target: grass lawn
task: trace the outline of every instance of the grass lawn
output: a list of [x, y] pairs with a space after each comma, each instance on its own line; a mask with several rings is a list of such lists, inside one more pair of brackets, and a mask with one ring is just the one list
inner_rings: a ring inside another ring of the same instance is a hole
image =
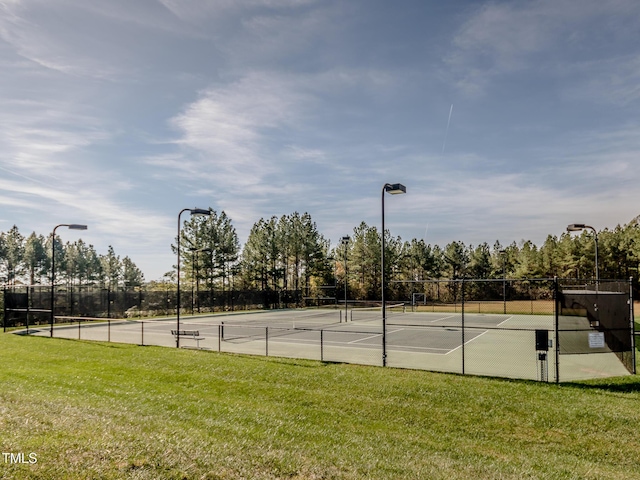
[[240, 356], [199, 351], [51, 339], [0, 334], [0, 447], [4, 453], [36, 454], [37, 463], [13, 464], [0, 457], [0, 479], [29, 479], [401, 479], [537, 478], [544, 479], [640, 479], [640, 378], [636, 376], [559, 385], [297, 360]]

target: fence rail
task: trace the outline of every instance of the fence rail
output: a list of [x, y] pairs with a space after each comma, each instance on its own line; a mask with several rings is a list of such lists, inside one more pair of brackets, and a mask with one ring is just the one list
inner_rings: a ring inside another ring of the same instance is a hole
[[[468, 280], [424, 286], [418, 302], [414, 296], [402, 305], [386, 306], [387, 318], [381, 319], [380, 302], [342, 302], [337, 305], [316, 299], [316, 306], [323, 310], [273, 310], [263, 313], [246, 313], [231, 315], [217, 310], [214, 316], [183, 316], [179, 330], [198, 331], [197, 338], [183, 337], [180, 343], [182, 347], [235, 353], [312, 359], [324, 361], [364, 364], [556, 382], [635, 372], [637, 336], [633, 320], [633, 302], [628, 283], [600, 282], [597, 286], [588, 284], [563, 286], [559, 281], [527, 280], [527, 284], [510, 281], [513, 295], [482, 300], [482, 292], [496, 292], [485, 285], [489, 282]], [[36, 292], [5, 292], [5, 328], [8, 319], [13, 322], [10, 326], [23, 326], [29, 334], [145, 345], [177, 346], [170, 330], [175, 329], [175, 318], [148, 320], [137, 318], [112, 319], [108, 316], [77, 317], [56, 309], [55, 326], [48, 325], [52, 311], [39, 307]], [[525, 291], [531, 292], [527, 299], [520, 294]], [[303, 311], [304, 319], [296, 318]]]

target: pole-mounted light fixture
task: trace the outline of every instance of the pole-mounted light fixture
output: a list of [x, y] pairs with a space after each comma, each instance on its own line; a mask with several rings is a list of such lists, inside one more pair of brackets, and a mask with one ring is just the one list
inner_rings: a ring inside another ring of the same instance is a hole
[[350, 236], [343, 236], [341, 239], [341, 243], [344, 247], [345, 263], [344, 267], [345, 271], [345, 289], [344, 293], [345, 303], [345, 324], [348, 320], [348, 308], [347, 299], [348, 277], [348, 245], [350, 241]]
[[392, 194], [402, 194], [406, 193], [406, 188], [403, 184], [397, 183], [395, 184], [387, 184], [384, 186], [384, 190], [389, 193]]
[[593, 227], [588, 226], [585, 224], [571, 224], [567, 226], [567, 231], [570, 232], [580, 231], [586, 228], [594, 229], [593, 228]]
[[181, 222], [181, 217], [182, 213], [189, 211], [191, 215], [211, 215], [212, 211], [209, 209], [205, 209], [195, 208], [191, 209], [185, 208], [180, 211], [178, 217], [178, 228], [177, 251], [177, 296], [176, 319], [177, 323], [176, 340], [176, 347], [179, 348], [180, 334], [179, 336], [180, 326], [180, 244]]
[[383, 349], [383, 366], [386, 366], [386, 316], [385, 293], [385, 258], [384, 254], [385, 250], [385, 210], [384, 205], [385, 191], [393, 195], [402, 194], [406, 193], [406, 187], [402, 184], [398, 183], [392, 184], [386, 183], [383, 187], [381, 197], [382, 211], [381, 254], [381, 288], [383, 335], [382, 337]]
[[503, 314], [506, 314], [506, 258], [507, 252], [504, 248], [498, 252], [500, 255], [502, 259], [503, 273]]
[[71, 230], [87, 230], [87, 225], [79, 224], [60, 224], [55, 226], [53, 230], [51, 235], [52, 243], [51, 278], [51, 294], [50, 305], [51, 309], [50, 316], [50, 337], [53, 337], [53, 332], [55, 317], [54, 313], [55, 307], [55, 238], [56, 230], [60, 227], [66, 227]]

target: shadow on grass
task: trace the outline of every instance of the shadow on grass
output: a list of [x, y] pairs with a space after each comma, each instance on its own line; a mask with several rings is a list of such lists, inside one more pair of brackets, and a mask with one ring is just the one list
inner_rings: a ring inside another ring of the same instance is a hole
[[598, 380], [593, 380], [565, 383], [563, 386], [580, 389], [591, 390], [597, 390], [618, 393], [640, 393], [640, 375], [633, 375], [626, 377], [620, 377]]

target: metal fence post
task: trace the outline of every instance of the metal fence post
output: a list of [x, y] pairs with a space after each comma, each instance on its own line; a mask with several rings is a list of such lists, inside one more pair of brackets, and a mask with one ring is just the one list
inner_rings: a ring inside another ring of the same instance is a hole
[[559, 355], [560, 351], [559, 328], [559, 300], [558, 278], [556, 275], [554, 278], [554, 290], [553, 294], [554, 302], [554, 309], [555, 347], [555, 371], [556, 383], [560, 382]]
[[462, 374], [465, 375], [465, 325], [464, 321], [465, 305], [465, 297], [464, 282], [464, 278], [462, 278], [461, 285], [461, 326], [462, 344], [461, 348], [462, 354]]
[[6, 332], [7, 325], [7, 304], [6, 306], [7, 296], [6, 294], [7, 290], [5, 286], [3, 289], [3, 332], [7, 333]]
[[321, 361], [324, 362], [323, 342], [323, 329], [320, 329], [320, 339]]
[[29, 285], [26, 290], [27, 294], [26, 316], [26, 326], [27, 334], [29, 334], [29, 324], [30, 306], [30, 302], [31, 304], [29, 293], [30, 295], [31, 285]]
[[144, 321], [141, 321], [141, 346], [144, 346]]
[[269, 331], [269, 327], [265, 327], [265, 356], [268, 356], [268, 341]]
[[631, 338], [631, 347], [632, 357], [633, 373], [637, 375], [636, 357], [635, 334], [636, 336], [635, 329], [634, 309], [633, 288], [633, 277], [629, 277], [629, 292], [630, 316]]

